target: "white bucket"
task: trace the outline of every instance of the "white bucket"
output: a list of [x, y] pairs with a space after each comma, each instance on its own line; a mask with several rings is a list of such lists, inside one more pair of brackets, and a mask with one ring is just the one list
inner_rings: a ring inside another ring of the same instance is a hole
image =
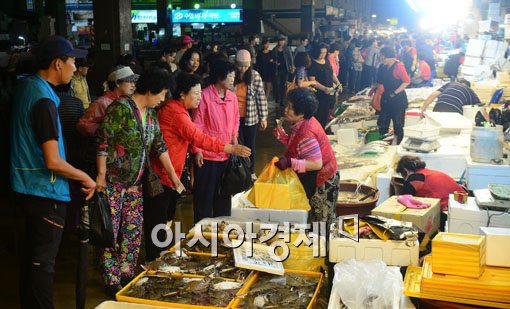
[[491, 160], [495, 159], [495, 160], [503, 158], [503, 140], [504, 142], [503, 128], [500, 124], [495, 127], [473, 127], [471, 135], [470, 155], [472, 160], [476, 162], [485, 163], [491, 163]]
[[474, 123], [475, 121], [475, 117], [478, 111], [482, 110], [482, 106], [474, 105], [466, 105], [464, 106], [463, 107], [463, 116], [469, 119]]
[[353, 145], [358, 144], [359, 140], [358, 137], [358, 133], [357, 129], [345, 128], [347, 129], [340, 129], [336, 131], [337, 142], [342, 145]]

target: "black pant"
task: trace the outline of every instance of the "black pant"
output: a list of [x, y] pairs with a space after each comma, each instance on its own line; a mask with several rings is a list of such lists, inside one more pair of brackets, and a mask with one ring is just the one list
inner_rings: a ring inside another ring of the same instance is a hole
[[318, 100], [318, 106], [316, 114], [314, 115], [315, 117], [319, 122], [323, 128], [327, 125], [331, 107], [333, 100], [334, 96], [331, 96], [324, 93], [319, 90], [316, 94], [316, 96]]
[[[163, 185], [164, 192], [154, 197], [148, 197], [144, 189], [144, 208], [143, 212], [144, 220], [144, 233], [145, 241], [146, 261], [151, 261], [159, 257], [161, 252], [166, 249], [156, 246], [152, 240], [152, 231], [157, 224], [164, 224], [168, 221], [173, 220], [175, 213], [177, 201], [179, 195], [176, 191], [169, 187]], [[160, 241], [165, 241], [166, 237], [166, 234], [164, 230], [160, 230], [157, 236]]]
[[205, 218], [209, 217], [230, 216], [231, 214], [231, 196], [223, 196], [219, 194], [219, 187], [223, 173], [226, 167], [228, 161], [221, 161], [223, 162], [205, 160], [203, 165], [200, 169], [195, 163], [194, 168], [194, 188], [193, 192], [194, 210], [194, 222], [196, 223]]
[[375, 70], [374, 67], [367, 65], [363, 64], [363, 67], [361, 81], [361, 88], [363, 89], [372, 85], [374, 78], [375, 74]]
[[250, 162], [250, 170], [253, 175], [254, 172], [255, 150], [255, 145], [257, 129], [257, 125], [247, 126], [245, 124], [245, 118], [241, 116], [240, 120], [239, 133], [239, 137], [241, 138], [243, 145], [251, 149]]
[[397, 138], [397, 145], [402, 141], [404, 135], [404, 131], [403, 129], [405, 120], [405, 116], [406, 104], [402, 104], [399, 100], [400, 99], [398, 96], [388, 101], [384, 102], [384, 97], [381, 101], [381, 109], [377, 123], [379, 130], [379, 134], [387, 134], [389, 129], [390, 121], [393, 121], [393, 125], [394, 133]]
[[278, 72], [274, 81], [273, 91], [275, 99], [275, 101], [279, 104], [280, 110], [280, 111], [283, 115], [283, 110], [286, 104], [285, 99], [288, 77], [288, 72], [286, 71], [278, 71]]
[[20, 206], [26, 220], [26, 233], [23, 245], [23, 258], [20, 268], [20, 281], [19, 283], [21, 308], [53, 308], [53, 282], [55, 271], [55, 260], [58, 252], [62, 237], [67, 205], [63, 202], [26, 195], [17, 195], [15, 199], [16, 203]]
[[349, 85], [350, 89], [353, 93], [356, 93], [363, 89], [361, 89], [361, 71], [351, 70], [349, 75], [350, 79]]

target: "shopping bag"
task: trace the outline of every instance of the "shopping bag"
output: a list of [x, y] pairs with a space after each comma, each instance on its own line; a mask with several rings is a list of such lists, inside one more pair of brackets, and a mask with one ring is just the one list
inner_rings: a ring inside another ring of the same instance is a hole
[[258, 208], [285, 209], [299, 209], [308, 211], [311, 209], [309, 203], [306, 193], [297, 174], [290, 168], [282, 171], [273, 164], [278, 161], [278, 157], [274, 157], [271, 162], [266, 165], [256, 181], [252, 190], [248, 196], [248, 200]]
[[90, 223], [90, 243], [97, 247], [104, 248], [109, 248], [114, 247], [114, 240], [113, 225], [112, 223], [110, 207], [107, 201], [106, 195], [102, 192], [97, 192], [90, 201], [89, 209], [90, 213], [89, 217]]
[[381, 84], [379, 84], [372, 98], [371, 106], [377, 111], [380, 111], [381, 109], [381, 100], [382, 94], [384, 91], [384, 86]]
[[223, 174], [221, 183], [219, 187], [221, 197], [222, 196], [232, 196], [240, 192], [246, 191], [253, 186], [253, 181], [251, 175], [250, 166], [250, 162], [249, 158], [245, 158], [239, 157], [235, 155], [231, 155], [227, 163], [227, 165]]

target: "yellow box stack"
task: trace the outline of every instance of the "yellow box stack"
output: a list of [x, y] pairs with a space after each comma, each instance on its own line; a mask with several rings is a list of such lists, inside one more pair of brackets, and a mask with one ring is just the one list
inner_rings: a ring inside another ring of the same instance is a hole
[[448, 233], [440, 233], [432, 240], [432, 272], [439, 274], [447, 274], [475, 278], [479, 278], [483, 273], [485, 265], [485, 236]]
[[494, 267], [487, 266], [485, 270], [480, 278], [473, 278], [451, 275], [438, 274], [433, 271], [434, 266], [433, 257], [426, 257], [423, 264], [422, 272], [421, 291], [428, 294], [438, 294], [447, 296], [481, 300], [489, 300], [502, 303], [510, 303], [510, 268]]

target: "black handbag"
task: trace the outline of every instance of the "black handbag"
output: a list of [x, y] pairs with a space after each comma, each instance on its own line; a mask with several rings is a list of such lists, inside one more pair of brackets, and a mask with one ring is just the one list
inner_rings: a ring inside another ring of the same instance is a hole
[[96, 192], [89, 203], [89, 212], [90, 230], [89, 239], [91, 244], [101, 248], [109, 248], [114, 247], [114, 235], [110, 207], [107, 201], [106, 195], [102, 192]]
[[231, 155], [227, 163], [227, 165], [223, 174], [221, 183], [219, 187], [220, 195], [225, 196], [231, 196], [236, 194], [247, 190], [253, 186], [253, 181], [251, 176], [250, 165], [250, 158], [245, 158], [239, 157], [235, 155]]

